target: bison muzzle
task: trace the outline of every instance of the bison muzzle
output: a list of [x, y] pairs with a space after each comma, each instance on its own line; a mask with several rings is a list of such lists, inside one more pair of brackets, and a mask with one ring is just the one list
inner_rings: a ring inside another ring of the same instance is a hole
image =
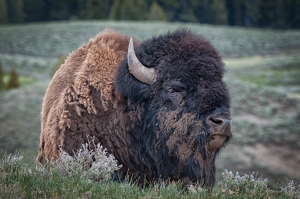
[[41, 162], [46, 158], [56, 158], [61, 148], [71, 155], [84, 144], [88, 142], [88, 136], [94, 137], [96, 143], [100, 142], [123, 166], [120, 172], [138, 177], [141, 183], [145, 180], [149, 182], [160, 180], [180, 181], [186, 184], [200, 183], [204, 186], [213, 186], [215, 182], [215, 158], [219, 151], [232, 137], [231, 131], [230, 100], [228, 89], [222, 80], [225, 69], [220, 56], [214, 47], [203, 37], [185, 29], [180, 29], [140, 43], [114, 31], [106, 30], [72, 53], [56, 73], [48, 87], [43, 103], [42, 112], [42, 124], [39, 150], [37, 161]]

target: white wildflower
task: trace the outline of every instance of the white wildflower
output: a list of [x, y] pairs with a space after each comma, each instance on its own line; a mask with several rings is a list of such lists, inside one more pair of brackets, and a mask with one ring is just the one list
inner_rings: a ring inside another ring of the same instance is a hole
[[254, 171], [250, 175], [245, 174], [244, 176], [240, 176], [238, 172], [237, 171], [235, 176], [231, 171], [228, 172], [226, 168], [225, 172], [222, 173], [223, 179], [219, 184], [220, 184], [224, 192], [228, 191], [249, 194], [255, 192], [269, 192], [271, 191], [267, 188], [267, 184], [268, 180], [261, 177], [257, 178]]
[[297, 182], [299, 183], [292, 181], [294, 180], [288, 180], [287, 178], [287, 186], [283, 188], [282, 186], [281, 188], [281, 192], [285, 193], [287, 195], [292, 198], [300, 198], [300, 182]]
[[122, 166], [117, 164], [117, 161], [113, 155], [107, 153], [107, 151], [99, 142], [96, 147], [94, 143], [95, 152], [93, 149], [89, 150], [89, 144], [83, 144], [81, 149], [74, 153], [74, 156], [70, 156], [69, 154], [62, 150], [59, 153], [59, 157], [54, 161], [50, 161], [50, 166], [48, 169], [44, 166], [39, 163], [37, 169], [40, 173], [47, 174], [49, 171], [53, 177], [53, 175], [68, 176], [74, 175], [79, 176], [87, 180], [109, 180], [111, 176], [115, 171], [120, 169]]

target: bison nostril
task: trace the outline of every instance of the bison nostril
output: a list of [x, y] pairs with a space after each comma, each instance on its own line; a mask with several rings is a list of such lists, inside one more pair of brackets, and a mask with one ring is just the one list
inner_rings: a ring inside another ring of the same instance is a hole
[[217, 118], [210, 118], [210, 121], [215, 124], [221, 125], [223, 122], [221, 119]]
[[220, 115], [216, 116], [213, 116], [209, 118], [210, 122], [216, 125], [224, 125], [231, 124], [232, 121], [230, 116], [225, 116]]

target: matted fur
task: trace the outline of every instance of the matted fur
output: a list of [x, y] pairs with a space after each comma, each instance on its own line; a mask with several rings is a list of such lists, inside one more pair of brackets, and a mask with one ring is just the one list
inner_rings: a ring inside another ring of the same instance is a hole
[[128, 69], [127, 59], [128, 37], [112, 31], [106, 30], [72, 53], [66, 61], [56, 73], [48, 88], [43, 102], [41, 139], [37, 161], [41, 161], [45, 158], [56, 158], [60, 148], [71, 155], [80, 148], [82, 144], [88, 143], [88, 137], [94, 137], [96, 145], [99, 141], [123, 166], [119, 172], [137, 177], [142, 182], [159, 180], [180, 180], [186, 184], [199, 182], [206, 186], [213, 186], [215, 182], [215, 159], [217, 154], [231, 136], [230, 125], [226, 126], [226, 131], [217, 123], [211, 122], [210, 118], [218, 116], [230, 119], [230, 102], [229, 93], [222, 79], [224, 72], [224, 65], [217, 51], [206, 39], [185, 29], [180, 29], [139, 43], [134, 42], [136, 56], [145, 67], [154, 68], [157, 74], [156, 81], [152, 84], [146, 84], [141, 82], [132, 75]]
[[72, 109], [76, 110], [76, 114], [80, 116], [87, 111], [90, 114], [97, 114], [97, 110], [95, 107], [91, 93], [91, 87], [101, 93], [100, 100], [104, 110], [107, 110], [108, 103], [112, 103], [112, 99], [114, 90], [113, 85], [113, 79], [118, 65], [125, 55], [128, 47], [129, 38], [116, 32], [109, 30], [105, 30], [92, 39], [87, 43], [71, 54], [65, 62], [55, 74], [47, 89], [42, 108], [42, 122], [39, 152], [37, 160], [41, 162], [43, 158], [57, 157], [59, 147], [64, 148], [64, 141], [65, 137], [64, 133], [65, 129], [71, 127], [71, 118], [73, 117], [68, 109]]

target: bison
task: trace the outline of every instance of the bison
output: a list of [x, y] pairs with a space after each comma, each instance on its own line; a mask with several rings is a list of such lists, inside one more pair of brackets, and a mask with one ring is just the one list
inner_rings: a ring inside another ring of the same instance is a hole
[[46, 92], [42, 107], [42, 114], [40, 144], [37, 161], [41, 162], [45, 159], [56, 158], [61, 148], [71, 155], [84, 144], [88, 142], [88, 136], [94, 137], [96, 143], [101, 143], [123, 166], [120, 172], [138, 177], [141, 182], [145, 181], [152, 182], [158, 180], [180, 181], [185, 184], [200, 183], [204, 186], [212, 187], [215, 182], [215, 162], [216, 156], [220, 150], [231, 138], [230, 98], [228, 90], [222, 79], [224, 72], [224, 65], [218, 52], [204, 37], [186, 29], [177, 29], [166, 34], [152, 38], [141, 43], [117, 32], [106, 30], [96, 36], [69, 56], [65, 62], [55, 74]]

